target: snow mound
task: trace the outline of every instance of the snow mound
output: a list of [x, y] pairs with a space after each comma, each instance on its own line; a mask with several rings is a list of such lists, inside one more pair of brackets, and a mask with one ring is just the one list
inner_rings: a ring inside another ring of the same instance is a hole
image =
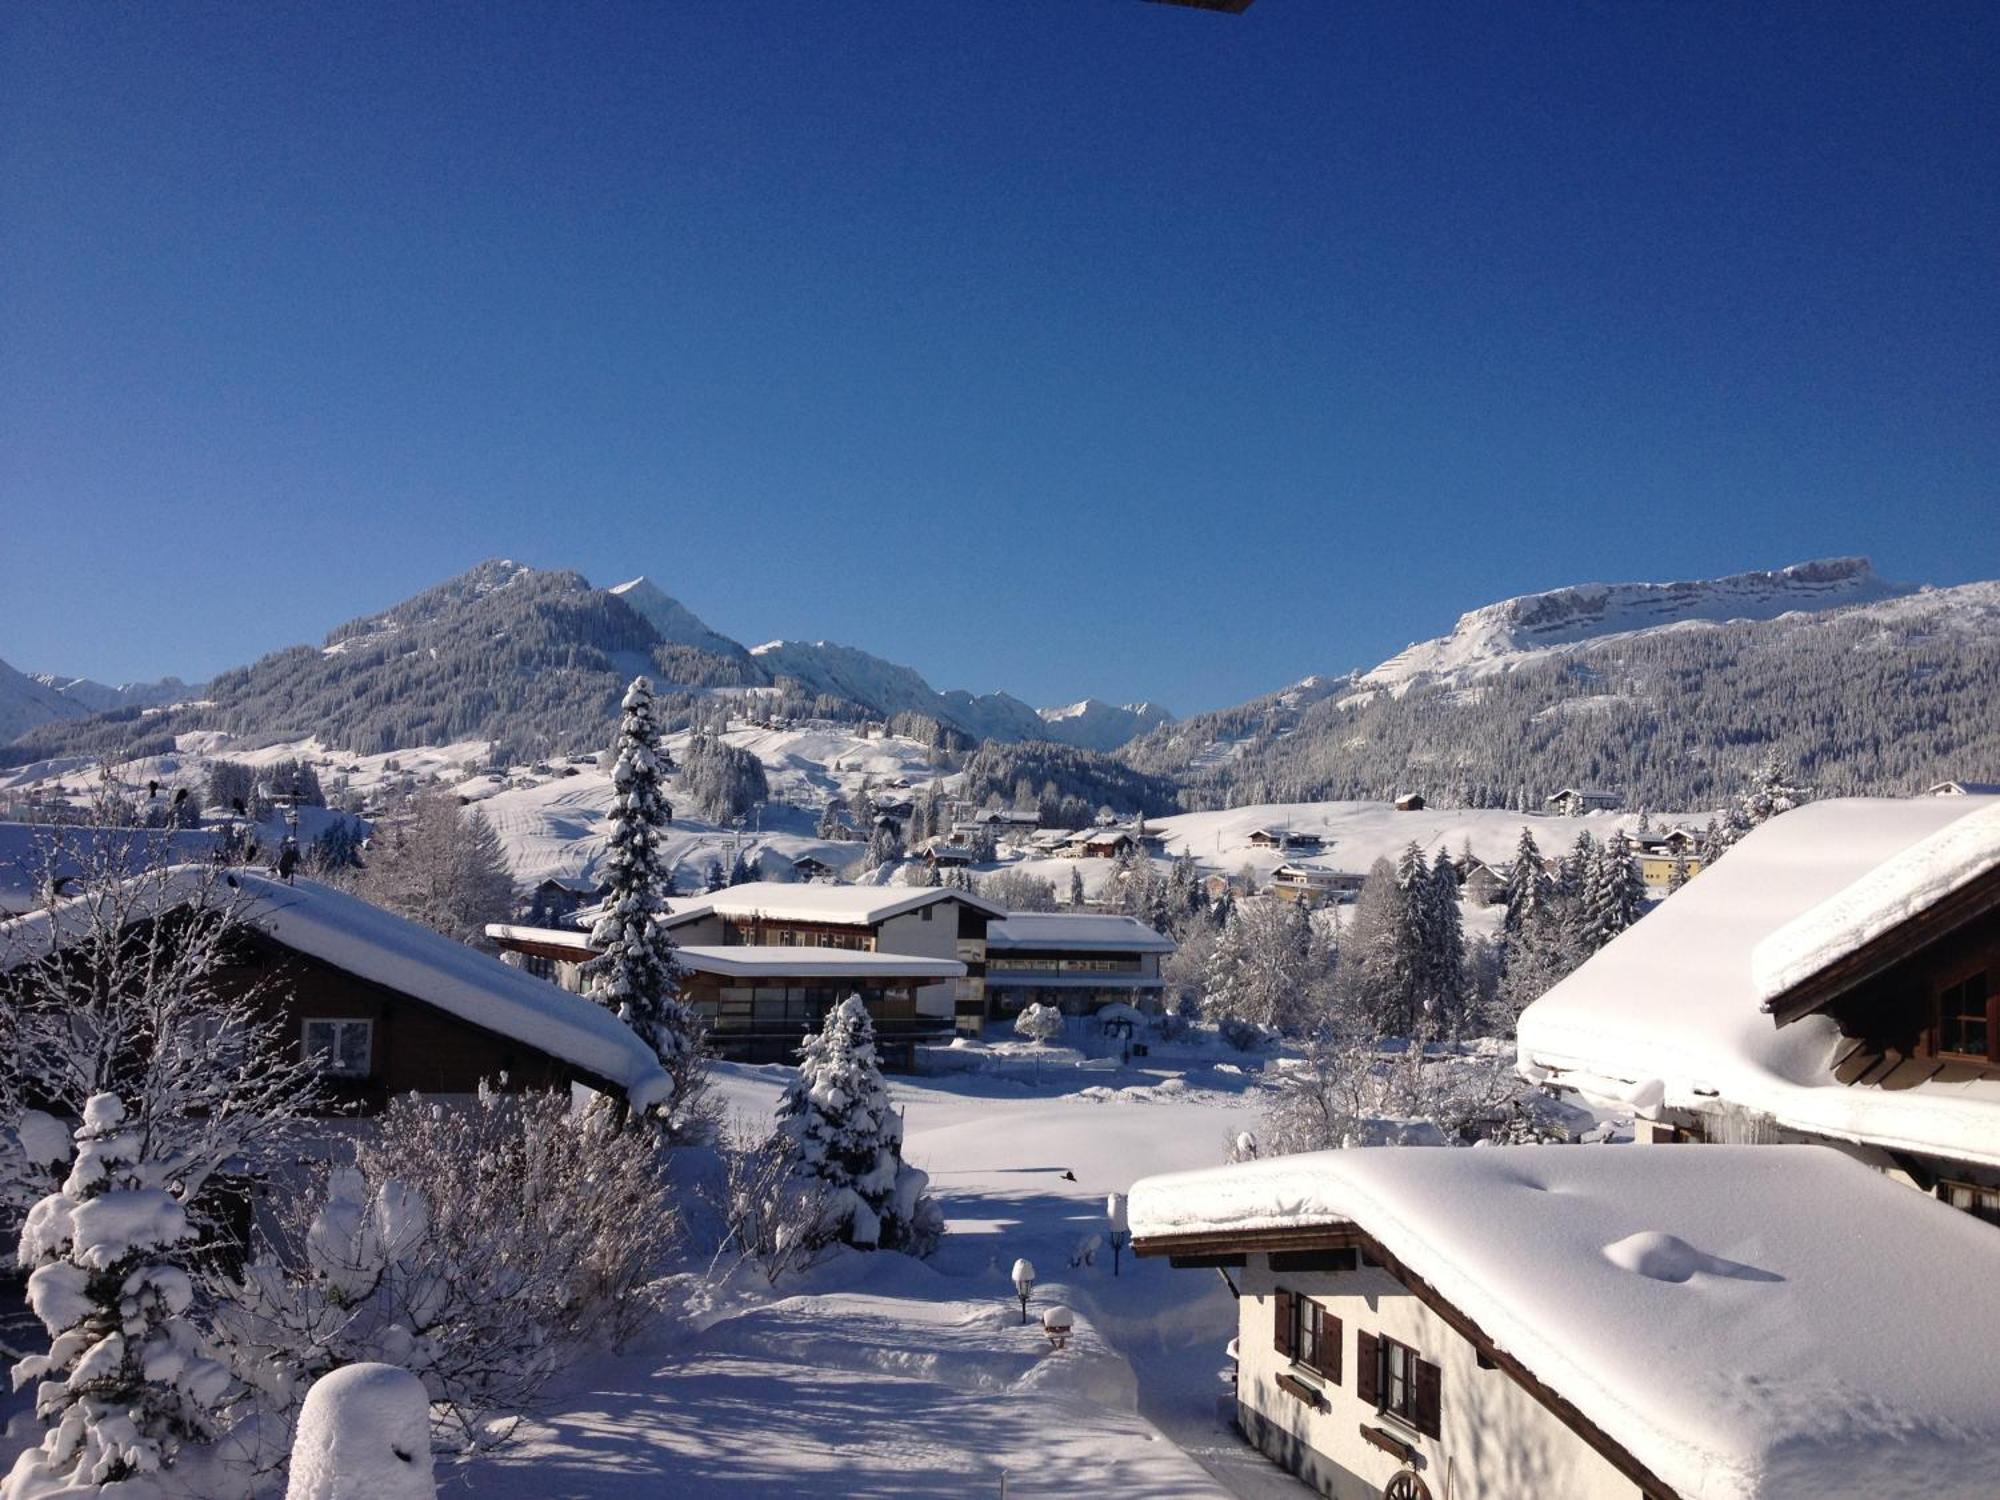
[[437, 1493], [430, 1445], [428, 1397], [420, 1380], [408, 1371], [386, 1364], [362, 1363], [335, 1370], [314, 1383], [304, 1400], [294, 1445], [287, 1500], [435, 1500]]
[[1780, 1280], [1776, 1275], [1706, 1254], [1676, 1235], [1662, 1231], [1639, 1231], [1605, 1246], [1603, 1254], [1614, 1266], [1651, 1280], [1675, 1284], [1685, 1283], [1699, 1273], [1753, 1280]]

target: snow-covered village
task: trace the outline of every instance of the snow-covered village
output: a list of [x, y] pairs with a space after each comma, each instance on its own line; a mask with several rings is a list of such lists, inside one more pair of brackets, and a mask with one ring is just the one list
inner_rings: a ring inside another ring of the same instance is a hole
[[0, 1500], [636, 1500], [640, 1497], [1146, 1497], [1151, 1500], [2000, 1500], [2000, 303], [1993, 278], [2000, 13], [1985, 5], [1352, 6], [1309, 0], [875, 0], [251, 7], [76, 0], [0, 24]]

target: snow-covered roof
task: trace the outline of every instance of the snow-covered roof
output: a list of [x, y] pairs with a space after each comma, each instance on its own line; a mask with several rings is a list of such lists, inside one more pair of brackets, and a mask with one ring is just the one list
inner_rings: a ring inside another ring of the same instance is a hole
[[1719, 1099], [1768, 1114], [1789, 1127], [1895, 1149], [2000, 1165], [2000, 1081], [1930, 1081], [1897, 1091], [1838, 1082], [1831, 1071], [1840, 1033], [1833, 1019], [1815, 1014], [1781, 1027], [1765, 1012], [1755, 953], [1760, 943], [1865, 877], [1962, 820], [1982, 818], [1966, 838], [1976, 843], [1991, 800], [1927, 798], [1855, 799], [1814, 803], [1772, 819], [1525, 1010], [1517, 1028], [1524, 1070], [1555, 1070], [1589, 1091], [1641, 1104], [1697, 1109]]
[[2000, 799], [1981, 799], [1978, 808], [1872, 869], [1844, 889], [1796, 917], [1759, 942], [1752, 953], [1753, 975], [1760, 1000], [1766, 1005], [1839, 960], [1846, 958], [2000, 865]]
[[990, 951], [1016, 951], [1028, 949], [1094, 949], [1164, 953], [1174, 952], [1177, 944], [1132, 916], [1083, 913], [1014, 913], [988, 927], [987, 944]]
[[677, 958], [689, 970], [736, 978], [783, 977], [877, 980], [907, 978], [941, 980], [964, 977], [967, 966], [956, 960], [837, 948], [766, 945], [691, 945], [676, 947]]
[[[229, 899], [234, 916], [286, 947], [559, 1059], [625, 1090], [641, 1109], [667, 1096], [671, 1086], [650, 1049], [621, 1021], [597, 1005], [436, 932], [327, 885], [301, 877], [294, 885], [240, 867], [227, 872], [234, 888], [217, 889], [213, 870], [181, 865], [159, 877], [144, 877], [154, 888], [141, 893], [147, 909], [160, 912], [205, 896]], [[41, 911], [0, 924], [0, 965], [17, 964], [51, 947], [51, 912]], [[82, 901], [56, 908], [53, 920], [84, 917]]]
[[1953, 795], [2000, 796], [2000, 782], [1988, 782], [1951, 780], [1934, 785], [1929, 790], [1930, 795], [1944, 796]]
[[872, 925], [936, 902], [956, 900], [993, 917], [1006, 916], [1005, 907], [972, 893], [954, 889], [749, 882], [705, 895], [670, 900], [670, 922], [673, 926], [709, 913], [732, 918], [762, 917], [834, 925]]
[[1294, 1156], [1141, 1180], [1131, 1191], [1128, 1222], [1140, 1244], [1187, 1236], [1354, 1226], [1475, 1324], [1497, 1346], [1686, 1500], [1876, 1500], [1889, 1495], [1985, 1500], [2000, 1492], [2000, 1298], [1944, 1290], [2000, 1285], [2000, 1233], [1824, 1146], [1709, 1146], [1687, 1149], [1526, 1146], [1482, 1149], [1368, 1148]]

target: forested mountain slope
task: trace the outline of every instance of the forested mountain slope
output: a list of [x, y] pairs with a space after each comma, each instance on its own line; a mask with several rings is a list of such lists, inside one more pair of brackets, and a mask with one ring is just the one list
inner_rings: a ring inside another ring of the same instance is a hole
[[1468, 806], [1534, 805], [1565, 784], [1615, 789], [1633, 806], [1700, 807], [1727, 799], [1753, 765], [1775, 750], [1823, 794], [1906, 793], [1951, 776], [1990, 780], [2000, 772], [2000, 583], [1983, 583], [1896, 595], [1847, 607], [1725, 623], [1695, 618], [1543, 650], [1512, 651], [1410, 674], [1391, 684], [1371, 674], [1316, 683], [1310, 693], [1283, 694], [1158, 731], [1120, 752], [1136, 768], [1179, 779], [1189, 806], [1390, 795], [1407, 789]]

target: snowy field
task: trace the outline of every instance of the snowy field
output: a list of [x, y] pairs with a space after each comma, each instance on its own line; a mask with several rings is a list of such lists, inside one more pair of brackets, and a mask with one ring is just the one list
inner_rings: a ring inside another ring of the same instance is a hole
[[[1040, 1077], [976, 1073], [892, 1081], [907, 1120], [906, 1158], [927, 1170], [951, 1229], [932, 1261], [845, 1252], [773, 1292], [754, 1272], [733, 1277], [710, 1304], [656, 1347], [574, 1371], [549, 1418], [525, 1427], [516, 1446], [457, 1475], [455, 1492], [507, 1500], [628, 1500], [635, 1495], [1067, 1495], [1295, 1497], [1310, 1493], [1244, 1447], [1219, 1416], [1225, 1346], [1235, 1331], [1235, 1305], [1219, 1276], [1125, 1258], [1115, 1278], [1108, 1247], [1096, 1247], [1092, 1264], [1072, 1264], [1087, 1241], [1104, 1233], [1104, 1196], [1146, 1174], [1219, 1163], [1229, 1134], [1254, 1125], [1258, 1106], [1249, 1074], [1203, 1066], [1185, 1074], [1086, 1071], [1051, 1063]], [[1053, 1353], [1037, 1325], [1022, 1326], [1007, 1274], [1022, 1255], [1039, 1271], [1033, 1311], [1061, 1302], [1078, 1315], [1071, 1347]], [[731, 1109], [766, 1119], [790, 1070], [725, 1065], [718, 1072]]]

